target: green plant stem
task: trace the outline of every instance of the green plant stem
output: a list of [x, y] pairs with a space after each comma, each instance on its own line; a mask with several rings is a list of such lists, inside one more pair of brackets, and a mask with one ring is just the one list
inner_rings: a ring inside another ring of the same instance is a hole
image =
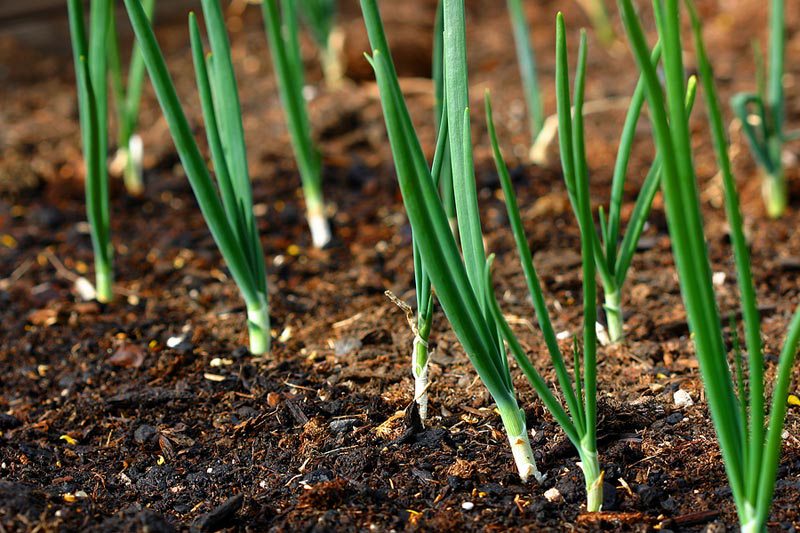
[[580, 461], [580, 467], [584, 476], [587, 499], [586, 504], [586, 508], [587, 512], [597, 512], [601, 510], [603, 499], [603, 473], [600, 469], [595, 443], [586, 439], [586, 444], [582, 443], [578, 450]]
[[306, 203], [307, 216], [314, 246], [321, 249], [331, 241], [331, 235], [329, 225], [325, 214], [322, 190], [322, 173], [320, 156], [311, 138], [311, 127], [302, 93], [303, 81], [303, 73], [297, 34], [296, 8], [294, 0], [282, 0], [279, 7], [279, 0], [263, 0], [262, 5], [263, 17], [274, 69], [277, 75], [280, 98], [284, 108], [291, 141], [299, 171]]
[[621, 296], [618, 288], [604, 287], [604, 307], [608, 331], [609, 339], [612, 344], [621, 341], [624, 335], [623, 330], [623, 325], [624, 321], [621, 303]]
[[259, 293], [257, 303], [247, 305], [247, 321], [249, 336], [250, 352], [254, 355], [261, 355], [269, 353], [271, 340], [269, 308], [265, 294]]
[[416, 335], [413, 342], [412, 349], [412, 374], [415, 380], [414, 397], [418, 405], [420, 418], [423, 422], [427, 418], [428, 404], [428, 394], [427, 392], [429, 384], [428, 375], [429, 365], [428, 340], [421, 335]]
[[[762, 196], [767, 214], [771, 219], [778, 219], [784, 214], [788, 204], [788, 197], [787, 185], [785, 181], [782, 164], [773, 173], [761, 168], [761, 188]], [[770, 144], [776, 144], [774, 139]]]

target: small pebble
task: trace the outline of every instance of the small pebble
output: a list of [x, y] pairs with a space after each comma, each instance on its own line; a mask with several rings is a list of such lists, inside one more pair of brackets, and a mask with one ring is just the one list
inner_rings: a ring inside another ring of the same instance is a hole
[[134, 435], [134, 440], [140, 444], [144, 444], [148, 442], [154, 438], [156, 434], [156, 430], [152, 425], [142, 424], [135, 430]]
[[340, 419], [338, 420], [334, 420], [329, 423], [329, 427], [333, 432], [338, 433], [342, 433], [348, 431], [354, 427], [359, 422], [355, 419]]
[[473, 509], [474, 507], [474, 503], [472, 502], [467, 501], [462, 503], [462, 509], [469, 511]]
[[544, 495], [547, 500], [552, 503], [558, 503], [563, 501], [563, 496], [557, 488], [553, 487], [545, 491]]
[[173, 336], [169, 338], [168, 337], [166, 344], [168, 348], [175, 348], [185, 340], [185, 337], [181, 336]]
[[694, 401], [692, 399], [690, 394], [686, 391], [682, 389], [679, 389], [673, 393], [673, 398], [675, 406], [679, 408], [685, 408], [694, 405]]

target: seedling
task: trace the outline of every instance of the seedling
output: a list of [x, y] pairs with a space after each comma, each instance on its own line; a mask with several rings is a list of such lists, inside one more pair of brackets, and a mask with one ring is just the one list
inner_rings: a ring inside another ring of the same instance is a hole
[[345, 67], [343, 50], [344, 40], [344, 32], [337, 24], [337, 0], [292, 0], [298, 2], [301, 17], [308, 28], [318, 47], [320, 54], [320, 60], [325, 81], [329, 88], [336, 88], [340, 86], [344, 77], [344, 71]]
[[246, 303], [251, 353], [256, 354], [268, 353], [270, 345], [270, 325], [264, 257], [253, 212], [252, 191], [247, 167], [246, 152], [238, 92], [230, 54], [230, 46], [219, 1], [201, 0], [212, 53], [205, 57], [199, 28], [194, 14], [189, 15], [189, 25], [196, 78], [217, 184], [213, 182], [205, 161], [192, 134], [149, 20], [139, 0], [125, 0], [125, 4], [151, 80], [182, 163], [204, 217], [217, 244]]
[[[655, 196], [659, 189], [661, 178], [661, 154], [656, 156], [642, 184], [624, 236], [620, 239], [622, 196], [636, 129], [645, 98], [645, 89], [644, 80], [640, 79], [633, 94], [621, 135], [613, 176], [609, 209], [607, 218], [601, 208], [599, 215], [600, 224], [599, 233], [602, 240], [594, 233], [594, 251], [599, 276], [603, 286], [604, 298], [604, 307], [609, 343], [616, 343], [622, 340], [624, 319], [621, 296], [623, 286], [630, 268], [638, 243], [646, 224]], [[693, 106], [696, 92], [696, 78], [690, 77], [686, 90], [686, 114], [690, 114]], [[651, 61], [656, 65], [660, 56], [660, 45], [657, 45], [651, 54]]]
[[[786, 32], [784, 0], [771, 0], [770, 4], [769, 53], [767, 83], [758, 82], [758, 93], [741, 93], [734, 96], [731, 101], [731, 105], [740, 122], [754, 158], [762, 171], [762, 195], [768, 215], [773, 218], [779, 218], [784, 213], [788, 202], [782, 157], [784, 144], [790, 140], [800, 138], [800, 131], [789, 133], [785, 132], [785, 98], [783, 84]], [[760, 68], [759, 80], [763, 80], [763, 61], [758, 61]]]
[[97, 300], [101, 302], [110, 302], [113, 298], [113, 249], [110, 236], [109, 192], [108, 174], [105, 162], [107, 147], [107, 132], [106, 53], [107, 31], [111, 15], [110, 2], [103, 0], [92, 0], [90, 7], [90, 22], [88, 43], [81, 0], [68, 0], [68, 7], [71, 39], [78, 90], [78, 99], [83, 152], [86, 167], [85, 190], [87, 215], [94, 254], [95, 272], [95, 288]]
[[[141, 137], [136, 133], [145, 71], [145, 65], [138, 44], [134, 43], [129, 64], [126, 84], [123, 80], [122, 69], [116, 20], [112, 10], [109, 26], [108, 41], [108, 57], [118, 129], [117, 138], [118, 148], [112, 166], [121, 169], [126, 188], [132, 196], [140, 196], [144, 193], [143, 170], [143, 145]], [[142, 6], [148, 18], [152, 19], [155, 4], [155, 0], [142, 0]]]
[[774, 490], [792, 369], [800, 339], [800, 308], [792, 317], [779, 359], [769, 417], [766, 412], [764, 359], [760, 328], [760, 319], [739, 203], [727, 150], [727, 142], [710, 62], [703, 45], [699, 18], [691, 0], [687, 1], [692, 19], [701, 80], [717, 158], [723, 179], [726, 210], [731, 232], [747, 349], [748, 387], [744, 382], [744, 365], [740, 351], [733, 349], [738, 378], [734, 379], [731, 373], [711, 276], [711, 269], [703, 232], [698, 188], [692, 156], [690, 132], [683, 102], [683, 50], [680, 32], [680, 0], [660, 0], [654, 3], [658, 30], [663, 43], [665, 87], [661, 87], [658, 76], [648, 57], [645, 36], [631, 0], [619, 0], [625, 28], [638, 65], [644, 77], [655, 142], [660, 153], [673, 155], [663, 158], [663, 190], [668, 223], [682, 295], [708, 401], [742, 530], [747, 533], [765, 531]]
[[[568, 60], [563, 16], [559, 13], [557, 17], [556, 36], [556, 89], [559, 120], [559, 143], [564, 179], [574, 198], [574, 208], [580, 229], [583, 279], [583, 351], [576, 338], [573, 349], [574, 376], [570, 378], [552, 323], [524, 231], [521, 217], [508, 170], [499, 147], [488, 94], [486, 100], [487, 120], [495, 161], [503, 190], [510, 222], [535, 311], [558, 379], [558, 384], [567, 406], [566, 411], [533, 365], [503, 316], [491, 286], [490, 273], [491, 257], [486, 266], [486, 297], [496, 324], [520, 367], [546, 407], [556, 420], [578, 452], [587, 492], [587, 512], [600, 511], [603, 498], [603, 475], [598, 462], [596, 433], [597, 419], [597, 376], [596, 361], [597, 339], [594, 326], [596, 318], [596, 286], [593, 250], [594, 238], [594, 224], [592, 219], [583, 135], [583, 117], [582, 112], [586, 63], [586, 32], [581, 33], [574, 97], [571, 110]], [[583, 362], [583, 380], [580, 368], [581, 358]]]
[[[525, 480], [532, 476], [540, 480], [527, 433], [525, 416], [516, 400], [507, 359], [486, 299], [484, 263], [476, 273], [461, 256], [410, 118], [397, 78], [375, 0], [360, 0], [373, 52], [370, 59], [376, 74], [387, 129], [401, 191], [422, 262], [436, 291], [437, 297], [476, 371], [494, 399], [506, 430], [520, 477]], [[455, 85], [466, 92], [466, 78], [464, 49], [463, 3], [445, 0], [444, 10], [446, 35], [461, 41], [460, 46], [447, 41], [446, 77], [447, 81], [446, 112], [449, 134], [455, 122], [461, 122], [457, 136], [450, 135], [454, 181], [458, 182], [462, 171], [471, 167], [471, 144], [463, 133], [469, 131], [469, 112], [462, 97], [455, 106], [449, 90]], [[469, 238], [480, 233], [480, 221], [476, 217], [462, 222], [462, 210], [458, 210], [458, 221], [461, 238]], [[452, 121], [451, 109], [458, 109], [459, 120]], [[454, 138], [464, 142], [456, 153]], [[460, 69], [452, 68], [457, 60]]]
[[261, 5], [274, 69], [277, 79], [280, 96], [286, 115], [288, 128], [300, 175], [306, 204], [307, 217], [314, 246], [321, 249], [331, 241], [331, 235], [329, 224], [325, 214], [325, 208], [322, 190], [322, 162], [311, 136], [311, 126], [303, 94], [304, 74], [299, 42], [296, 5], [294, 0], [279, 0], [268, 0], [264, 0]]

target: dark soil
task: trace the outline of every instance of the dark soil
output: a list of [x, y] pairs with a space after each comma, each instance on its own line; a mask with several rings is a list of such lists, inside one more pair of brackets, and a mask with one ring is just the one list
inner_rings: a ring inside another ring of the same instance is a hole
[[[542, 486], [520, 484], [493, 404], [440, 313], [435, 317], [430, 424], [422, 430], [409, 412], [412, 386], [408, 362], [412, 335], [401, 312], [383, 294], [387, 288], [406, 300], [413, 300], [410, 233], [395, 182], [375, 86], [361, 55], [367, 48], [355, 1], [344, 12], [351, 84], [337, 93], [321, 90], [310, 105], [326, 163], [325, 192], [332, 206], [336, 242], [324, 252], [310, 249], [294, 164], [275, 88], [258, 10], [250, 6], [241, 18], [231, 9], [233, 50], [240, 81], [260, 232], [267, 257], [275, 339], [273, 354], [258, 359], [247, 352], [243, 304], [202, 219], [150, 90], [146, 91], [141, 122], [147, 151], [147, 194], [142, 200], [128, 198], [118, 180], [114, 182], [112, 216], [118, 298], [110, 306], [80, 301], [74, 289], [75, 276], [92, 277], [92, 255], [85, 219], [74, 79], [66, 41], [45, 54], [5, 39], [0, 47], [0, 385], [0, 531], [345, 530], [696, 530], [733, 528], [736, 518], [686, 327], [659, 197], [625, 291], [627, 341], [600, 351], [600, 451], [607, 491], [604, 515], [580, 514], [584, 495], [576, 454], [518, 371], [514, 373], [540, 467], [548, 477]], [[553, 378], [516, 258], [488, 148], [479, 98], [490, 87], [529, 235], [558, 331], [578, 332], [581, 324], [578, 236], [554, 156], [549, 168], [525, 165], [527, 128], [504, 2], [470, 2], [470, 53], [478, 177], [488, 249], [498, 254], [495, 277], [505, 312], [520, 318], [514, 327], [536, 365]], [[768, 222], [761, 206], [755, 168], [734, 131], [734, 149], [763, 315], [766, 356], [771, 373], [790, 314], [800, 296], [800, 182], [796, 164], [789, 167], [793, 204], [784, 220]], [[429, 68], [433, 2], [384, 3], [383, 7], [414, 116], [427, 151], [433, 139]], [[753, 88], [750, 43], [766, 27], [763, 1], [715, 2], [700, 2], [723, 96]], [[717, 290], [723, 314], [737, 312], [737, 291], [713, 155], [697, 105], [697, 157], [714, 271], [725, 275]], [[772, 521], [775, 530], [800, 528], [800, 408], [789, 409]], [[633, 64], [624, 44], [607, 50], [590, 39], [588, 100], [629, 95], [635, 83]], [[594, 201], [605, 204], [622, 113], [614, 111], [586, 118]], [[200, 124], [184, 25], [164, 26], [159, 35], [191, 119]], [[530, 12], [548, 112], [553, 112], [553, 19], [560, 2], [547, 0]], [[632, 166], [625, 207], [627, 215], [653, 152], [645, 122]], [[787, 89], [789, 124], [800, 124], [799, 65], [788, 60]], [[789, 58], [800, 55], [800, 4], [789, 2]], [[571, 3], [564, 8], [574, 44], [585, 16]], [[694, 407], [676, 408], [672, 394], [680, 388], [692, 394]], [[318, 86], [320, 77], [311, 46], [307, 48], [309, 82]], [[564, 502], [549, 503], [542, 494], [555, 486]]]

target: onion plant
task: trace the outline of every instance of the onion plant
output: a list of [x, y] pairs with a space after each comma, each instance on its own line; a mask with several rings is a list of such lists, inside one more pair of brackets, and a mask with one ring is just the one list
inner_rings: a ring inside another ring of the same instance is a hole
[[535, 56], [530, 37], [530, 31], [523, 6], [523, 0], [507, 0], [507, 7], [512, 25], [518, 63], [523, 85], [528, 113], [528, 117], [532, 146], [536, 139], [544, 124], [544, 115], [539, 86]]
[[[582, 112], [586, 66], [586, 35], [583, 31], [581, 36], [572, 110], [570, 104], [569, 69], [563, 16], [559, 13], [557, 17], [556, 36], [556, 90], [559, 121], [559, 143], [564, 179], [574, 201], [574, 210], [580, 227], [583, 280], [583, 351], [576, 340], [573, 347], [574, 365], [574, 376], [570, 377], [552, 323], [524, 231], [521, 217], [508, 170], [499, 147], [488, 94], [486, 101], [487, 120], [495, 161], [503, 190], [510, 222], [538, 322], [542, 331], [567, 409], [564, 408], [533, 365], [503, 316], [491, 286], [490, 273], [491, 258], [487, 264], [485, 291], [492, 315], [519, 366], [542, 401], [578, 451], [587, 493], [587, 512], [600, 511], [603, 498], [603, 475], [598, 463], [596, 435], [597, 415], [597, 371], [596, 367], [597, 339], [594, 326], [596, 318], [596, 286], [593, 250], [595, 230], [591, 210], [584, 138]], [[583, 379], [580, 368], [581, 358], [583, 363]]]
[[[732, 108], [739, 119], [755, 160], [763, 172], [762, 185], [762, 194], [768, 215], [773, 218], [781, 217], [787, 207], [787, 191], [782, 160], [783, 146], [786, 141], [800, 137], [800, 132], [786, 133], [785, 128], [785, 98], [783, 84], [786, 32], [784, 0], [771, 0], [770, 5], [768, 59], [766, 85], [759, 83], [757, 93], [741, 93], [734, 96], [731, 101]], [[759, 80], [763, 80], [763, 69], [760, 68]]]
[[692, 155], [689, 124], [683, 107], [683, 50], [680, 29], [680, 0], [655, 0], [656, 23], [663, 44], [665, 87], [660, 86], [658, 74], [648, 58], [645, 36], [631, 0], [619, 0], [625, 28], [638, 65], [644, 77], [655, 142], [660, 153], [672, 155], [663, 159], [662, 187], [673, 251], [683, 298], [711, 413], [742, 530], [747, 533], [765, 531], [774, 490], [792, 369], [800, 338], [800, 309], [792, 317], [779, 359], [770, 413], [766, 410], [764, 357], [760, 329], [760, 319], [739, 203], [727, 150], [727, 142], [712, 70], [701, 37], [700, 19], [689, 0], [704, 97], [709, 116], [715, 151], [723, 179], [725, 203], [732, 239], [745, 336], [748, 382], [744, 383], [745, 367], [739, 350], [734, 350], [737, 379], [731, 373], [712, 281], [710, 263], [704, 238], [698, 188]]
[[[376, 0], [360, 0], [373, 52], [370, 59], [375, 72], [398, 180], [412, 229], [419, 237], [416, 242], [420, 258], [436, 292], [437, 298], [478, 374], [495, 401], [507, 434], [520, 477], [525, 480], [532, 476], [542, 479], [536, 466], [527, 432], [525, 416], [517, 402], [507, 359], [486, 295], [485, 258], [479, 258], [485, 251], [465, 247], [463, 260], [423, 154], [402, 94], [386, 40]], [[445, 38], [459, 40], [461, 45], [446, 42], [447, 57], [445, 62], [447, 85], [446, 106], [447, 134], [452, 134], [454, 124], [459, 123], [457, 136], [449, 135], [457, 200], [464, 188], [462, 172], [472, 170], [472, 150], [469, 135], [469, 111], [463, 93], [456, 104], [451, 97], [451, 89], [458, 86], [458, 92], [466, 93], [465, 51], [463, 5], [462, 1], [444, 0]], [[463, 239], [480, 238], [481, 231], [476, 202], [472, 216], [461, 208], [458, 212], [459, 233]], [[456, 110], [458, 119], [452, 120], [451, 110]], [[452, 68], [457, 61], [459, 68]]]
[[337, 0], [292, 0], [299, 4], [301, 17], [308, 28], [317, 45], [320, 52], [320, 61], [325, 81], [329, 88], [334, 88], [340, 86], [344, 76], [343, 51], [343, 30], [336, 25], [337, 15]]
[[326, 217], [322, 188], [322, 163], [320, 155], [312, 140], [311, 127], [303, 94], [304, 76], [298, 33], [297, 9], [295, 0], [263, 0], [262, 11], [274, 69], [276, 76], [281, 100], [286, 113], [287, 123], [302, 183], [308, 221], [314, 246], [321, 249], [331, 241], [330, 227]]
[[110, 235], [109, 190], [106, 164], [107, 138], [106, 46], [109, 23], [112, 14], [111, 3], [105, 0], [92, 0], [90, 7], [90, 21], [88, 41], [81, 0], [67, 0], [71, 39], [78, 90], [79, 113], [84, 160], [86, 168], [85, 189], [87, 217], [89, 222], [94, 255], [96, 296], [99, 302], [110, 302], [113, 298], [113, 250]]
[[[412, 374], [414, 378], [414, 395], [418, 408], [420, 420], [424, 422], [427, 417], [428, 408], [429, 368], [429, 340], [431, 331], [433, 310], [433, 293], [430, 278], [421, 257], [418, 240], [422, 237], [412, 230], [412, 240], [414, 263], [415, 287], [417, 302], [416, 318], [408, 308], [407, 312], [414, 335], [412, 346]], [[430, 173], [435, 186], [439, 186], [439, 181], [443, 170], [447, 152], [446, 146], [447, 130], [446, 115], [442, 115], [437, 145]]]
[[[600, 227], [599, 233], [602, 240], [594, 233], [594, 251], [599, 276], [603, 286], [605, 315], [609, 342], [616, 343], [622, 340], [624, 319], [621, 302], [622, 288], [630, 268], [635, 251], [649, 215], [653, 200], [660, 187], [661, 173], [661, 155], [656, 156], [644, 180], [639, 192], [624, 236], [620, 239], [622, 196], [635, 133], [645, 98], [645, 89], [644, 80], [640, 79], [633, 94], [622, 131], [613, 174], [610, 200], [607, 218], [602, 208], [599, 213]], [[696, 86], [696, 77], [691, 77], [687, 85], [686, 94], [686, 113], [690, 114], [694, 101]], [[660, 45], [656, 45], [651, 55], [651, 59], [656, 65], [660, 56]]]
[[[118, 148], [114, 162], [121, 169], [125, 185], [129, 193], [135, 196], [141, 196], [144, 191], [142, 171], [143, 148], [142, 139], [136, 132], [145, 71], [144, 62], [138, 44], [134, 43], [130, 59], [127, 76], [127, 83], [123, 81], [122, 66], [116, 21], [113, 11], [110, 19], [107, 45], [109, 69], [111, 78], [118, 129], [117, 138]], [[152, 18], [156, 0], [142, 0], [142, 6], [148, 18]]]
[[194, 13], [189, 16], [191, 43], [196, 78], [211, 156], [216, 176], [216, 187], [191, 131], [148, 17], [139, 0], [125, 0], [125, 4], [149, 74], [183, 166], [205, 219], [214, 238], [246, 303], [251, 353], [258, 354], [268, 353], [270, 344], [270, 325], [264, 257], [253, 212], [252, 191], [248, 172], [239, 98], [222, 11], [218, 0], [202, 0], [202, 6], [212, 53], [205, 56], [200, 31]]

